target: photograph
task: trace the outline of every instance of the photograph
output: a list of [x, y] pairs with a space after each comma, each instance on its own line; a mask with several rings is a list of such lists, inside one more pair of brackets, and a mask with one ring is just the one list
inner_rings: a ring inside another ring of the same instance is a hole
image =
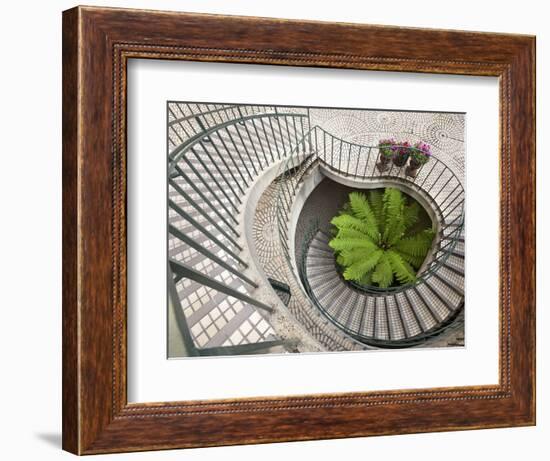
[[241, 104], [226, 102], [166, 101], [167, 164], [167, 357], [172, 359], [192, 357], [466, 347], [465, 322], [465, 201], [466, 113], [417, 111], [407, 109], [318, 107]]

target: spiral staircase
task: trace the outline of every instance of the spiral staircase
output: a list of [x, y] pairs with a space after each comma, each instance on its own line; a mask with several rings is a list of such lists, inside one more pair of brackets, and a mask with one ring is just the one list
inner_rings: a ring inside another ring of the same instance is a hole
[[[405, 168], [393, 166], [382, 174], [376, 167], [378, 148], [340, 138], [313, 122], [320, 113], [308, 108], [245, 105], [174, 103], [168, 104], [168, 233], [169, 357], [353, 350], [440, 345], [461, 345], [464, 297], [464, 193], [460, 171], [435, 156], [412, 178], [405, 175]], [[432, 216], [437, 236], [415, 284], [385, 290], [352, 285], [341, 278], [329, 247], [326, 223], [307, 217], [307, 200], [323, 180], [354, 188], [397, 187], [414, 196]]]

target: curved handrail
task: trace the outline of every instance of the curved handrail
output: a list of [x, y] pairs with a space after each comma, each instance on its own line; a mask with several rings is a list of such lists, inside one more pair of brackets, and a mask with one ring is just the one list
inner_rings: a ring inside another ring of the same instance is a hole
[[212, 134], [221, 130], [222, 129], [251, 120], [269, 117], [271, 118], [286, 117], [290, 117], [307, 118], [307, 115], [303, 114], [283, 113], [261, 113], [263, 114], [258, 114], [246, 116], [236, 119], [230, 120], [221, 124], [216, 125], [196, 134], [181, 144], [170, 153], [170, 166], [177, 163], [182, 156], [193, 146]]
[[173, 111], [172, 111], [169, 106], [169, 110], [173, 116], [172, 120], [167, 123], [169, 127], [182, 122], [194, 119], [198, 117], [202, 117], [218, 115], [221, 113], [226, 114], [234, 109], [239, 109], [241, 105], [233, 104], [231, 105], [224, 105], [221, 107], [204, 111], [189, 114], [182, 117], [177, 117]]

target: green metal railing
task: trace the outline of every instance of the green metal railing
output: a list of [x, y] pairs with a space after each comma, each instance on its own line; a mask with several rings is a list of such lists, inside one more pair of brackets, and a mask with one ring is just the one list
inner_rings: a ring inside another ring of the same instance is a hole
[[[263, 312], [272, 312], [272, 307], [258, 300], [253, 294], [258, 285], [245, 272], [249, 265], [238, 255], [243, 249], [238, 243], [240, 235], [236, 229], [238, 222], [236, 218], [242, 204], [242, 199], [248, 188], [267, 167], [286, 158], [309, 130], [307, 114], [272, 106], [239, 106], [199, 105], [175, 103], [184, 115], [178, 116], [169, 104], [168, 136], [170, 147], [168, 167], [169, 188], [176, 196], [169, 198], [168, 205], [178, 220], [168, 224], [168, 233], [187, 248], [189, 255], [182, 261], [169, 257], [170, 276], [169, 285], [173, 302], [178, 304], [176, 284], [183, 278], [189, 279], [201, 285], [254, 306]], [[186, 349], [195, 355], [211, 355], [217, 353], [232, 353], [232, 347], [219, 347], [209, 350], [198, 348], [193, 344], [186, 344]], [[265, 341], [256, 345], [234, 346], [235, 352], [243, 353], [268, 348], [283, 342]], [[235, 281], [230, 284], [225, 283], [201, 267], [218, 268], [232, 275]], [[176, 317], [183, 338], [192, 337], [183, 314]], [[176, 198], [183, 199], [184, 203], [176, 203]], [[203, 245], [207, 241], [211, 246]]]

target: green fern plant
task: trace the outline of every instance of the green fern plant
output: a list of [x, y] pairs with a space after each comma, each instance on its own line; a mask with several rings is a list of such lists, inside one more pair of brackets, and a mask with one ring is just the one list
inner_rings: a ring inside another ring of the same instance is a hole
[[349, 200], [338, 215], [330, 221], [335, 227], [335, 236], [329, 242], [330, 247], [335, 251], [337, 263], [343, 268], [343, 278], [366, 285], [376, 285], [382, 288], [390, 287], [396, 283], [403, 284], [416, 282], [416, 273], [423, 262], [432, 244], [434, 233], [430, 227], [418, 226], [421, 209], [417, 201], [407, 200], [400, 190], [393, 188], [386, 188], [383, 192], [379, 189], [372, 190], [367, 193], [353, 192], [349, 194]]

